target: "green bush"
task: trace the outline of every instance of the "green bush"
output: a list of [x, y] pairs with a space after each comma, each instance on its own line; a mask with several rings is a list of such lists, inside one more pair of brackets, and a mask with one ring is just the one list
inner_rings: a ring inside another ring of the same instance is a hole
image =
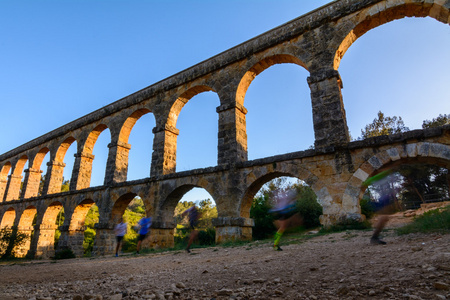
[[402, 227], [397, 229], [396, 231], [398, 235], [420, 232], [426, 233], [433, 232], [447, 233], [450, 232], [450, 206], [448, 206], [442, 210], [437, 209], [429, 211], [425, 213], [421, 216], [415, 218], [413, 222]]
[[56, 251], [54, 259], [66, 259], [75, 258], [75, 254], [73, 252], [70, 248], [66, 248], [64, 249], [63, 249]]
[[84, 233], [84, 239], [83, 243], [84, 255], [86, 256], [90, 256], [91, 252], [92, 252], [95, 238], [96, 234], [96, 230], [92, 228], [88, 227], [87, 227]]
[[215, 245], [215, 238], [216, 232], [214, 228], [207, 228], [203, 230], [200, 230], [198, 236], [199, 244], [208, 246]]
[[268, 212], [272, 207], [272, 205], [268, 195], [266, 194], [254, 199], [251, 209], [250, 214], [250, 218], [254, 219], [255, 225], [253, 228], [252, 233], [253, 239], [259, 240], [267, 238], [271, 236], [277, 230], [273, 223], [274, 219], [273, 215]]
[[374, 214], [374, 208], [372, 204], [369, 202], [371, 202], [369, 197], [368, 196], [367, 192], [360, 201], [361, 213], [361, 214], [365, 215], [367, 219], [370, 219]]
[[296, 187], [298, 195], [296, 206], [299, 213], [303, 219], [303, 226], [306, 228], [313, 228], [321, 225], [320, 224], [319, 218], [323, 212], [322, 206], [317, 202], [317, 197], [314, 192], [311, 188], [307, 186], [300, 185]]
[[15, 252], [17, 248], [21, 246], [25, 242], [28, 237], [28, 235], [19, 231], [16, 225], [11, 227], [5, 227], [0, 230], [0, 254], [2, 259], [7, 259], [15, 257]]

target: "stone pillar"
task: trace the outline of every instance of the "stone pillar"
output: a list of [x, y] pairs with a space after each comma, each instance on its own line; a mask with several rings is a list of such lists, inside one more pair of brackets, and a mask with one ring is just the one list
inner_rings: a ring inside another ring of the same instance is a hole
[[313, 115], [313, 120], [315, 136], [315, 148], [322, 148], [343, 145], [349, 143], [349, 136], [342, 96], [341, 92], [342, 84], [339, 73], [335, 70], [323, 70], [325, 71], [312, 72], [310, 77], [308, 77], [308, 83], [311, 90], [311, 96]]
[[228, 241], [235, 241], [240, 240], [247, 241], [252, 240], [252, 228], [254, 225], [254, 220], [249, 218], [237, 217], [220, 217], [212, 220], [213, 225], [215, 226], [216, 234], [216, 243], [219, 244]]
[[20, 226], [18, 229], [19, 232], [27, 235], [27, 237], [24, 241], [22, 245], [16, 249], [16, 256], [19, 257], [25, 257], [28, 253], [30, 249], [31, 243], [31, 239], [34, 228], [33, 226]]
[[247, 111], [244, 106], [237, 104], [225, 104], [218, 107], [216, 110], [219, 115], [218, 142], [218, 165], [247, 161], [248, 157], [247, 152], [246, 116]]
[[90, 187], [91, 176], [92, 172], [92, 163], [95, 156], [92, 154], [84, 152], [74, 154], [75, 158], [75, 162], [73, 168], [71, 180], [70, 185], [70, 191], [78, 190]]
[[13, 174], [8, 176], [9, 180], [8, 180], [6, 196], [5, 201], [18, 200], [19, 198], [20, 191], [20, 187], [22, 180], [22, 176], [20, 175], [15, 175]]
[[174, 241], [174, 229], [176, 226], [176, 224], [172, 222], [166, 223], [157, 221], [153, 223], [150, 231], [150, 235], [144, 240], [142, 244], [142, 248], [158, 249], [163, 248], [172, 248], [175, 246]]
[[66, 163], [53, 161], [54, 162], [48, 162], [47, 165], [48, 166], [46, 178], [44, 183], [43, 194], [44, 195], [49, 194], [60, 193], [63, 179], [63, 175], [64, 167], [67, 165], [65, 164]]
[[83, 257], [84, 253], [83, 243], [84, 241], [84, 232], [86, 228], [85, 226], [78, 227], [74, 230], [72, 230], [66, 225], [58, 227], [61, 233], [58, 243], [58, 246], [57, 250], [71, 249], [73, 253], [74, 253], [76, 257]]
[[21, 199], [25, 199], [38, 196], [39, 188], [41, 179], [41, 175], [43, 171], [39, 169], [34, 169], [30, 168], [25, 170], [24, 169], [25, 175], [24, 183], [22, 188], [23, 192], [22, 191]]
[[7, 180], [5, 179], [0, 179], [0, 202], [3, 202], [6, 195], [5, 193], [7, 186]]
[[128, 162], [129, 150], [131, 149], [131, 145], [120, 141], [118, 141], [117, 144], [110, 143], [108, 146], [109, 150], [105, 176], [104, 185], [111, 185], [111, 184], [123, 182], [127, 180]]
[[107, 224], [99, 223], [95, 224], [96, 234], [92, 254], [94, 256], [98, 256], [113, 255], [115, 252], [115, 243], [114, 226]]
[[55, 255], [54, 247], [55, 233], [57, 226], [50, 224], [35, 225], [34, 235], [31, 244], [31, 248], [30, 246], [29, 256], [37, 258], [49, 258]]
[[176, 161], [177, 141], [177, 137], [180, 131], [176, 128], [166, 124], [164, 128], [156, 127], [153, 130], [154, 135], [153, 148], [151, 168], [150, 177], [158, 176], [173, 173], [176, 171]]

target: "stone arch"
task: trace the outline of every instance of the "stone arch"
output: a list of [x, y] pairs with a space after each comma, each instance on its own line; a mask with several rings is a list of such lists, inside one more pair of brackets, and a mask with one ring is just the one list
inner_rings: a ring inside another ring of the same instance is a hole
[[0, 225], [0, 229], [7, 227], [11, 227], [14, 226], [16, 217], [16, 211], [13, 207], [9, 207], [4, 213], [2, 217]]
[[87, 214], [90, 209], [95, 203], [93, 200], [89, 199], [84, 199], [86, 200], [81, 201], [75, 208], [70, 220], [69, 229], [69, 231], [82, 230], [85, 223], [85, 219]]
[[326, 186], [318, 177], [308, 170], [304, 168], [299, 164], [285, 163], [281, 162], [272, 165], [272, 168], [267, 172], [264, 170], [259, 169], [248, 174], [245, 181], [248, 183], [247, 188], [241, 200], [240, 209], [240, 216], [246, 218], [250, 218], [250, 210], [253, 199], [256, 194], [263, 185], [274, 178], [285, 176], [294, 177], [304, 181], [309, 185], [316, 195], [319, 203], [323, 208], [323, 214], [328, 215], [334, 213], [337, 209], [332, 202], [332, 197]]
[[76, 141], [77, 140], [73, 137], [68, 137], [61, 143], [57, 150], [54, 158], [55, 162], [62, 163], [64, 162], [64, 158], [67, 151], [72, 144], [72, 143]]
[[105, 126], [107, 125], [101, 124], [97, 126], [89, 133], [89, 134], [83, 146], [82, 152], [84, 153], [91, 154], [93, 153], [93, 150], [96, 142], [98, 138], [103, 131], [109, 127]]
[[9, 162], [7, 162], [1, 167], [0, 172], [0, 202], [3, 202], [6, 190], [8, 178], [8, 174], [10, 173], [11, 169], [11, 163]]
[[7, 187], [6, 196], [6, 201], [15, 200], [19, 199], [21, 191], [21, 185], [23, 177], [22, 175], [25, 165], [28, 161], [28, 156], [26, 155], [22, 155], [15, 163], [12, 170]]
[[35, 206], [34, 205], [30, 205], [23, 211], [19, 221], [19, 231], [27, 235], [27, 237], [24, 242], [24, 243], [16, 252], [19, 257], [22, 257], [26, 255], [30, 249], [32, 235], [34, 231], [34, 226], [33, 222], [37, 216], [37, 210]]
[[37, 240], [36, 253], [36, 257], [42, 257], [46, 258], [54, 256], [55, 231], [59, 228], [56, 224], [57, 217], [63, 207], [62, 203], [58, 201], [54, 201], [48, 205], [42, 217], [42, 219], [39, 225], [39, 230], [35, 232], [35, 239]]
[[121, 128], [119, 134], [118, 141], [126, 144], [128, 141], [131, 132], [138, 119], [144, 115], [151, 112], [152, 111], [146, 108], [142, 108], [135, 111], [126, 119]]
[[26, 155], [22, 155], [16, 163], [14, 167], [12, 175], [21, 176], [23, 169], [25, 165], [28, 160], [28, 156]]
[[19, 223], [18, 225], [21, 230], [26, 230], [24, 229], [31, 230], [31, 228], [29, 228], [33, 225], [33, 221], [37, 213], [37, 208], [33, 205], [28, 205], [24, 211], [23, 211], [19, 221]]
[[32, 197], [38, 196], [40, 191], [41, 176], [43, 172], [41, 169], [41, 166], [46, 155], [50, 152], [49, 148], [45, 147], [37, 152], [34, 156], [30, 158], [28, 169], [24, 171], [26, 172], [23, 186], [23, 190], [21, 198], [25, 198], [26, 199]]
[[[75, 156], [76, 157], [71, 179], [70, 190], [77, 190], [87, 188], [91, 186], [91, 181], [95, 156], [93, 153], [95, 144], [96, 144], [101, 133], [105, 131], [108, 127], [104, 124], [100, 124], [95, 127], [89, 134], [84, 142], [80, 141], [79, 149]], [[106, 169], [106, 166], [103, 166], [102, 169]], [[109, 140], [111, 140], [111, 136]]]
[[450, 169], [450, 145], [436, 143], [422, 142], [396, 146], [385, 149], [379, 152], [368, 159], [354, 172], [347, 184], [343, 197], [342, 204], [345, 211], [358, 213], [360, 212], [359, 201], [362, 197], [365, 190], [362, 184], [367, 178], [379, 172], [388, 167], [405, 162], [431, 162]]
[[[140, 197], [137, 193], [129, 192], [122, 195], [115, 201], [114, 202], [111, 212], [110, 222], [115, 225], [123, 215], [127, 207], [130, 203], [136, 196]], [[150, 215], [151, 209], [151, 207], [147, 207], [148, 203], [141, 197], [143, 199], [145, 208], [147, 215]]]
[[[386, 23], [406, 17], [430, 17], [445, 24], [449, 24], [450, 10], [448, 4], [446, 6], [446, 1], [437, 0], [431, 1], [417, 1], [413, 2], [404, 0], [399, 1], [393, 0], [386, 0], [362, 10], [358, 14], [353, 17], [352, 21], [355, 25], [353, 27], [340, 43], [335, 53], [333, 64], [334, 69], [337, 70], [341, 60], [348, 49], [357, 39], [370, 30]], [[421, 4], [416, 2], [423, 2]]]
[[205, 188], [195, 184], [184, 184], [179, 186], [174, 189], [165, 197], [163, 202], [161, 202], [159, 208], [158, 219], [164, 222], [168, 222], [169, 220], [173, 221], [174, 214], [175, 208], [180, 200], [185, 194], [191, 190], [196, 187]]
[[241, 79], [237, 88], [236, 95], [236, 103], [244, 106], [244, 100], [246, 92], [249, 87], [251, 83], [255, 78], [258, 75], [270, 67], [276, 64], [291, 63], [298, 65], [308, 70], [306, 64], [296, 57], [292, 55], [288, 54], [280, 54], [276, 55], [270, 56], [259, 61], [246, 71], [244, 75]]
[[34, 157], [31, 168], [36, 169], [40, 169], [43, 161], [45, 157], [48, 153], [50, 150], [49, 148], [45, 147], [38, 151]]
[[180, 112], [187, 102], [195, 96], [201, 93], [211, 91], [215, 92], [214, 89], [208, 86], [204, 85], [199, 85], [188, 89], [188, 90], [182, 93], [175, 101], [171, 107], [166, 122], [167, 125], [173, 128], [176, 128], [176, 125]]
[[64, 163], [64, 159], [68, 149], [76, 140], [73, 136], [69, 136], [62, 141], [53, 153], [51, 152], [50, 163], [49, 161], [44, 186], [43, 194], [52, 194], [61, 192], [61, 186], [63, 182], [63, 177], [66, 164]]

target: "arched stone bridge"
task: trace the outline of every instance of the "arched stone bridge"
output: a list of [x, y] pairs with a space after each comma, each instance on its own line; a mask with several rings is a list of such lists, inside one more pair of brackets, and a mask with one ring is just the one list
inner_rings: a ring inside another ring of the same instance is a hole
[[[17, 225], [22, 232], [31, 232], [35, 216], [34, 236], [21, 251], [39, 257], [53, 256], [56, 216], [63, 207], [66, 218], [61, 229], [60, 246], [69, 246], [77, 255], [81, 255], [85, 215], [94, 202], [99, 208], [100, 215], [94, 249], [97, 254], [111, 254], [114, 246], [113, 227], [131, 200], [138, 195], [144, 200], [147, 212], [155, 218], [149, 242], [152, 246], [173, 246], [174, 208], [183, 195], [194, 187], [201, 187], [210, 193], [216, 203], [219, 216], [214, 221], [217, 242], [232, 239], [251, 239], [252, 221], [249, 217], [251, 202], [255, 194], [264, 183], [279, 176], [292, 176], [303, 180], [311, 186], [323, 207], [322, 224], [329, 225], [342, 218], [361, 218], [359, 200], [363, 192], [362, 183], [367, 177], [385, 167], [407, 161], [421, 161], [434, 163], [450, 168], [450, 127], [413, 131], [398, 135], [380, 137], [350, 143], [341, 91], [342, 85], [338, 70], [340, 61], [348, 48], [361, 36], [371, 29], [396, 19], [407, 17], [430, 17], [445, 24], [450, 22], [450, 0], [338, 0], [265, 33], [194, 66], [100, 109], [29, 142], [0, 156], [0, 211], [1, 227]], [[245, 94], [253, 79], [271, 65], [292, 62], [309, 71], [308, 83], [310, 87], [315, 138], [315, 149], [248, 161], [247, 150]], [[192, 97], [207, 90], [218, 94], [220, 102], [217, 112], [219, 117], [217, 166], [176, 173], [177, 134], [176, 122], [181, 110]], [[127, 182], [128, 155], [130, 147], [128, 138], [137, 120], [147, 113], [153, 114], [155, 122], [150, 178]], [[108, 128], [111, 134], [104, 186], [90, 187], [94, 145], [100, 133]], [[77, 147], [69, 192], [60, 193], [66, 151], [75, 140]], [[38, 196], [43, 158], [50, 153], [42, 195]], [[28, 161], [22, 186], [22, 172]]]

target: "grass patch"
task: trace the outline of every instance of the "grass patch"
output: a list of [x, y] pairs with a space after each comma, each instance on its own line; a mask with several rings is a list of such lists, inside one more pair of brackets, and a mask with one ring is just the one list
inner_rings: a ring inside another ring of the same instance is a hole
[[398, 235], [414, 233], [450, 233], [450, 206], [448, 206], [443, 209], [439, 209], [431, 210], [427, 212], [422, 215], [415, 218], [413, 222], [395, 230]]

